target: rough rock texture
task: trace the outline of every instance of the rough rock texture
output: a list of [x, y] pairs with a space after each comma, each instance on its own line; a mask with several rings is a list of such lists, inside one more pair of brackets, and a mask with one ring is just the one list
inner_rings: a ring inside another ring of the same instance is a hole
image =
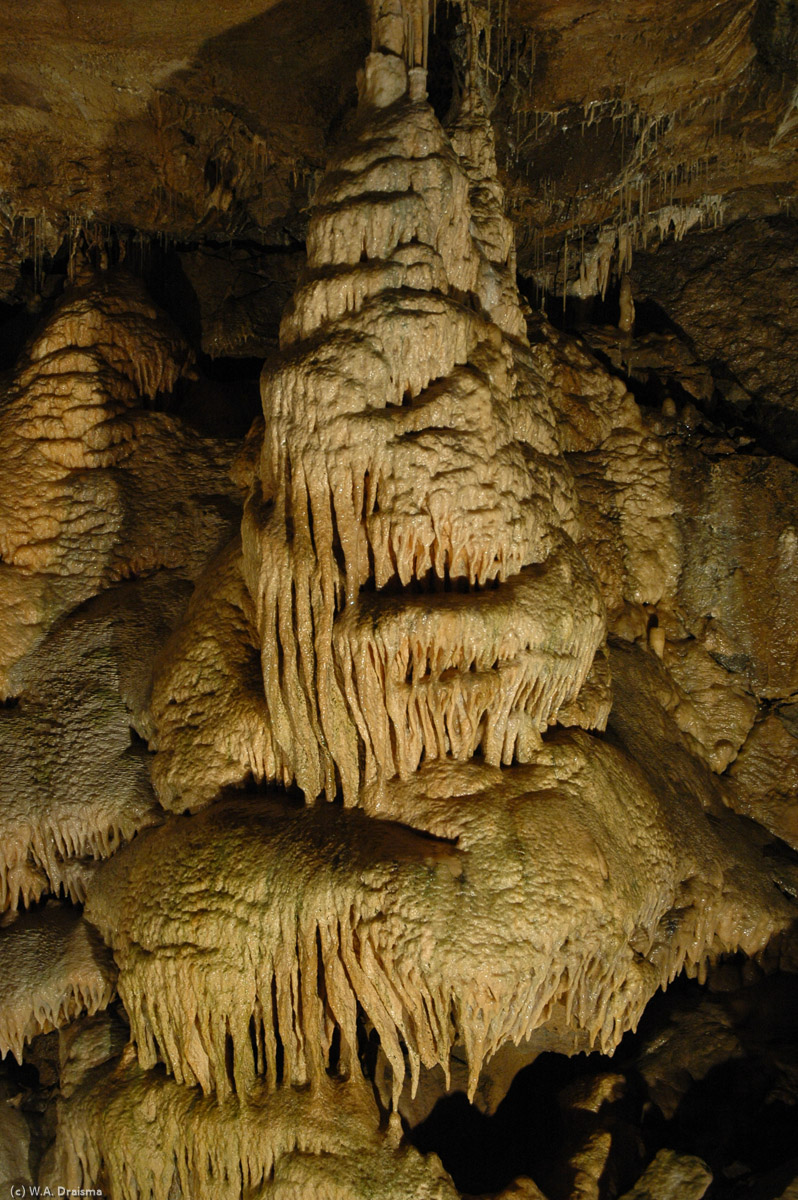
[[157, 818], [142, 735], [148, 733], [146, 711], [154, 652], [183, 609], [193, 576], [236, 526], [238, 490], [228, 474], [233, 448], [187, 431], [178, 420], [145, 407], [169, 394], [191, 358], [187, 346], [133, 278], [119, 274], [74, 287], [30, 343], [0, 406], [0, 439], [6, 463], [6, 484], [0, 504], [0, 593], [5, 609], [0, 634], [0, 689], [14, 703], [0, 710], [0, 831], [0, 908], [32, 903], [47, 891], [84, 898], [86, 867]]
[[[366, 6], [306, 0], [289, 5], [235, 0], [222, 10], [204, 0], [192, 0], [189, 21], [181, 8], [119, 9], [103, 0], [88, 11], [75, 0], [62, 7], [49, 0], [3, 17], [0, 36], [8, 54], [0, 82], [3, 215], [14, 257], [40, 257], [68, 235], [105, 242], [109, 223], [115, 223], [121, 241], [131, 229], [198, 241], [209, 234], [225, 241], [236, 232], [277, 247], [304, 231], [304, 208], [339, 129], [349, 118], [368, 37]], [[630, 249], [729, 216], [777, 213], [795, 197], [795, 16], [789, 0], [698, 0], [587, 7], [579, 0], [523, 0], [510, 4], [468, 0], [461, 13], [481, 35], [480, 55], [499, 139], [501, 167], [519, 226], [522, 264], [550, 288], [600, 286], [603, 273], [628, 262]], [[458, 52], [461, 11], [441, 4], [430, 42], [441, 113], [461, 87]]]
[[300, 211], [314, 170], [322, 165], [328, 123], [354, 93], [355, 73], [366, 47], [367, 21], [365, 11], [340, 2], [291, 5], [237, 0], [223, 7], [193, 2], [188, 20], [184, 9], [61, 6], [49, 0], [34, 12], [21, 11], [15, 20], [4, 21], [0, 33], [7, 55], [2, 75], [4, 167], [0, 179], [7, 214], [21, 237], [47, 244], [71, 223], [74, 238], [112, 220], [134, 229], [186, 235], [201, 229], [219, 232], [274, 225], [272, 240], [278, 243], [288, 230], [301, 228]]
[[304, 254], [296, 249], [287, 249], [282, 253], [273, 249], [258, 255], [248, 248], [231, 251], [229, 247], [205, 246], [179, 253], [180, 276], [172, 285], [196, 311], [190, 313], [194, 334], [204, 352], [213, 358], [225, 355], [265, 357], [277, 349], [279, 325], [283, 310], [290, 300], [299, 272], [304, 264]]
[[770, 450], [794, 458], [798, 452], [798, 415], [795, 410], [798, 391], [795, 314], [798, 303], [798, 285], [796, 281], [796, 223], [787, 216], [735, 223], [731, 227], [688, 240], [683, 247], [664, 245], [656, 252], [636, 258], [633, 276], [638, 298], [651, 298], [685, 334], [699, 358], [712, 364], [718, 378], [719, 394], [705, 397], [705, 407], [720, 407], [724, 415], [747, 426]]
[[[577, 405], [563, 403], [561, 390], [551, 391], [556, 413], [568, 420], [573, 433], [565, 444], [567, 461], [574, 474], [582, 524], [580, 548], [600, 582], [609, 612], [610, 625], [625, 636], [644, 636], [656, 616], [670, 645], [664, 659], [676, 685], [700, 711], [682, 715], [709, 756], [723, 754], [716, 740], [724, 723], [737, 747], [743, 741], [754, 714], [742, 691], [767, 700], [791, 696], [796, 687], [791, 598], [795, 585], [796, 467], [781, 459], [751, 452], [750, 438], [736, 442], [716, 432], [703, 432], [698, 412], [690, 423], [675, 416], [644, 414], [630, 397], [612, 412], [604, 399], [590, 400], [589, 417], [576, 426], [571, 416]], [[724, 716], [710, 714], [719, 700], [719, 689], [726, 692]], [[737, 688], [715, 668], [736, 675]], [[635, 629], [630, 607], [642, 622]], [[686, 635], [700, 643], [696, 648], [684, 640]]]
[[[350, 804], [364, 783], [413, 772], [424, 756], [468, 759], [479, 749], [489, 763], [525, 761], [559, 710], [575, 701], [604, 636], [604, 613], [597, 586], [571, 543], [578, 530], [571, 477], [564, 467], [540, 373], [527, 347], [515, 283], [512, 232], [502, 213], [490, 129], [474, 90], [448, 140], [411, 78], [409, 94], [383, 90], [408, 72], [397, 55], [377, 53], [367, 60], [360, 125], [332, 162], [316, 195], [308, 242], [308, 264], [281, 328], [282, 359], [262, 377], [265, 437], [242, 528], [243, 572], [254, 606], [268, 718], [262, 749], [239, 755], [239, 774], [297, 782], [309, 797], [341, 789]], [[195, 783], [175, 776], [172, 717], [163, 715], [157, 741], [170, 763], [170, 788], [194, 801]], [[599, 700], [583, 712], [571, 706], [570, 721], [600, 725], [604, 707]], [[175, 644], [174, 689], [178, 689], [185, 649]], [[169, 685], [169, 664], [161, 671], [162, 714]], [[231, 775], [219, 768], [209, 776], [218, 789]]]
[[0, 501], [0, 589], [7, 615], [0, 633], [0, 686], [5, 697], [12, 693], [11, 673], [15, 664], [38, 642], [57, 617], [115, 581], [169, 567], [195, 573], [228, 531], [237, 492], [228, 477], [231, 449], [200, 438], [163, 413], [148, 411], [146, 406], [173, 388], [188, 363], [189, 349], [163, 319], [135, 279], [118, 276], [76, 287], [30, 344], [0, 405], [0, 438], [8, 480]]
[[63, 1178], [70, 1187], [106, 1186], [117, 1200], [167, 1200], [171, 1198], [236, 1200], [242, 1193], [266, 1200], [390, 1200], [456, 1200], [458, 1195], [435, 1156], [423, 1158], [410, 1147], [399, 1147], [396, 1131], [381, 1132], [377, 1107], [367, 1086], [361, 1081], [318, 1083], [311, 1093], [287, 1087], [276, 1092], [261, 1086], [248, 1094], [246, 1101], [235, 1096], [199, 1098], [194, 1091], [165, 1078], [162, 1072], [146, 1072], [129, 1062], [100, 1072], [61, 1107], [58, 1154]]
[[[148, 1199], [530, 1196], [574, 1200], [703, 1195], [712, 1173], [717, 1200], [773, 1200], [794, 1178], [796, 911], [795, 828], [796, 468], [751, 440], [771, 412], [792, 412], [789, 312], [749, 333], [742, 318], [791, 299], [789, 199], [795, 184], [797, 22], [789, 0], [610, 5], [375, 0], [356, 115], [349, 110], [365, 35], [365, 9], [342, 3], [140, 9], [91, 7], [65, 0], [57, 65], [46, 43], [52, 10], [14, 13], [13, 55], [0, 72], [0, 322], [0, 449], [6, 468], [0, 506], [0, 805], [4, 1048], [0, 1093], [22, 1117], [0, 1144], [0, 1174]], [[521, 300], [508, 188], [537, 302], [559, 323], [610, 320], [578, 341]], [[686, 238], [688, 275], [653, 241]], [[257, 390], [251, 356], [266, 354], [260, 418], [251, 425]], [[153, 304], [132, 272], [145, 275], [180, 327]], [[446, 1105], [461, 1140], [458, 1154], [446, 1149]], [[730, 214], [741, 218], [733, 230], [700, 234]], [[473, 1128], [494, 1138], [483, 1163]]]
[[24, 1044], [38, 1034], [69, 1023], [84, 1012], [91, 1014], [106, 1006], [114, 995], [115, 972], [109, 956], [94, 932], [76, 911], [50, 904], [39, 912], [19, 915], [10, 927], [0, 932], [0, 1056], [4, 1057], [10, 1050], [21, 1063]]
[[152, 767], [153, 783], [164, 808], [193, 809], [213, 799], [220, 789], [250, 776], [259, 781], [268, 778], [290, 783], [293, 774], [271, 735], [268, 709], [264, 696], [254, 607], [242, 577], [240, 539], [236, 539], [207, 569], [194, 592], [185, 617], [155, 665], [148, 717], [156, 731], [149, 743], [158, 753]]
[[732, 784], [732, 805], [738, 811], [755, 819], [794, 848], [798, 850], [798, 764], [796, 760], [798, 731], [794, 704], [769, 714], [754, 727], [730, 773]]
[[80, 1018], [59, 1030], [59, 1091], [62, 1098], [66, 1099], [82, 1085], [93, 1071], [107, 1063], [120, 1057], [128, 1040], [129, 1028], [111, 1008], [93, 1015]]
[[[357, 1004], [375, 1028], [392, 1073], [394, 1102], [405, 1078], [404, 1046], [414, 1081], [420, 1065], [448, 1067], [454, 1035], [465, 1041], [472, 1094], [483, 1062], [507, 1040], [521, 1040], [550, 1018], [578, 1030], [586, 1045], [610, 1049], [636, 1021], [656, 987], [738, 945], [751, 954], [789, 924], [793, 912], [733, 826], [716, 832], [685, 788], [673, 783], [658, 795], [624, 756], [583, 733], [563, 733], [528, 767], [503, 772], [474, 764], [434, 765], [365, 799], [366, 805], [389, 822], [325, 807], [306, 810], [232, 800], [143, 836], [105, 866], [88, 902], [87, 915], [113, 947], [120, 970], [119, 986], [143, 1066], [164, 1060], [180, 1082], [199, 1082], [205, 1091], [247, 1088], [258, 1073], [277, 1083], [279, 1038], [284, 1081], [301, 1084], [321, 1076], [335, 1029], [345, 1070], [355, 1061]], [[253, 1062], [250, 1029], [254, 1018], [259, 1050]], [[224, 910], [209, 900], [223, 889], [228, 899]]]
[[185, 604], [187, 581], [171, 575], [117, 585], [67, 618], [15, 667], [14, 680], [21, 697], [13, 707], [0, 709], [0, 827], [0, 909], [33, 902], [46, 891], [66, 893], [82, 902], [91, 865], [159, 817], [150, 782], [146, 750], [134, 727], [141, 729], [154, 649]]
[[796, 509], [796, 468], [782, 459], [737, 453], [703, 454], [688, 447], [674, 459], [673, 491], [680, 499], [684, 562], [678, 595], [689, 631], [702, 639], [721, 665], [740, 674], [754, 694], [767, 700], [790, 696], [798, 686], [798, 650], [793, 632], [792, 595], [798, 571], [798, 513]]
[[23, 1115], [9, 1106], [5, 1088], [0, 1088], [0, 1184], [8, 1196], [12, 1188], [27, 1184], [29, 1177], [30, 1128]]
[[656, 1157], [632, 1189], [624, 1195], [623, 1200], [701, 1200], [712, 1182], [712, 1174], [701, 1160], [692, 1156], [676, 1154], [673, 1150], [662, 1150]]

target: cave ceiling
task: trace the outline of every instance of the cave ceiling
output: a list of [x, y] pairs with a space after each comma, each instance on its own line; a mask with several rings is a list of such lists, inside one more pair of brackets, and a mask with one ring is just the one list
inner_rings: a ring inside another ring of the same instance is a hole
[[[331, 147], [355, 111], [357, 73], [368, 44], [368, 13], [363, 0], [240, 0], [139, 4], [101, 0], [31, 0], [5, 7], [0, 15], [0, 40], [6, 49], [0, 80], [0, 211], [5, 247], [6, 292], [13, 285], [12, 261], [56, 251], [70, 231], [108, 227], [190, 243], [250, 238], [270, 248], [303, 242], [309, 203]], [[788, 212], [796, 196], [798, 119], [795, 72], [798, 19], [791, 0], [639, 0], [635, 4], [556, 0], [470, 0], [470, 13], [483, 28], [484, 87], [497, 134], [500, 171], [517, 231], [520, 270], [544, 288], [586, 293], [602, 284], [602, 262], [589, 257], [598, 240], [623, 268], [634, 250], [696, 228]], [[431, 96], [442, 118], [458, 85], [459, 6], [438, 4], [430, 50]]]

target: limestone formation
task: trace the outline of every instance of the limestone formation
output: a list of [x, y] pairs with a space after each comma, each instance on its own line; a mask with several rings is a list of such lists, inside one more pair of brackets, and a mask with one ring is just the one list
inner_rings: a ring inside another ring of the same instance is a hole
[[[0, 295], [25, 301], [25, 338], [0, 397], [0, 979], [0, 1100], [17, 1114], [0, 1132], [0, 1185], [107, 1194], [115, 1200], [455, 1200], [457, 1195], [605, 1200], [704, 1196], [715, 1175], [718, 1200], [784, 1190], [798, 1092], [790, 1052], [798, 912], [795, 587], [798, 469], [721, 421], [735, 393], [702, 322], [695, 344], [653, 308], [630, 257], [653, 236], [694, 232], [730, 189], [672, 161], [702, 124], [700, 88], [664, 44], [648, 84], [628, 66], [636, 107], [609, 111], [585, 89], [606, 67], [580, 58], [578, 115], [527, 109], [544, 82], [560, 96], [571, 21], [592, 45], [597, 17], [577, 4], [522, 6], [370, 0], [370, 49], [361, 12], [334, 86], [320, 28], [341, 14], [234, 0], [242, 27], [159, 70], [146, 121], [112, 130], [109, 179], [133, 169], [113, 156], [154, 129], [160, 184], [152, 227], [189, 231], [179, 247], [126, 232], [70, 221], [59, 296], [53, 282], [60, 213], [33, 217], [31, 263], [14, 283], [0, 262]], [[753, 154], [770, 181], [796, 125], [785, 81], [793, 54], [787, 5], [721, 4], [726, 20], [691, 0], [681, 19], [707, 22], [697, 63], [748, 131], [774, 130]], [[562, 117], [563, 148], [598, 123], [594, 162], [620, 153], [589, 222], [580, 184], [566, 208], [555, 199], [562, 165], [542, 158]], [[300, 26], [308, 61], [285, 90], [296, 147], [271, 145], [273, 114], [239, 104], [255, 43], [264, 103], [278, 85], [280, 32]], [[431, 1130], [459, 1091], [464, 1140], [478, 1115], [512, 1150], [475, 1180]], [[563, 328], [531, 310], [519, 287], [515, 230], [504, 209], [532, 203], [515, 170], [535, 160], [537, 229], [522, 228], [524, 261]], [[727, 1076], [768, 1115], [765, 1149], [726, 1118]], [[29, 115], [32, 146], [48, 123], [35, 86], [3, 68], [0, 99]], [[321, 174], [301, 114], [327, 104], [337, 144]], [[0, 250], [10, 262], [25, 238], [0, 196]], [[680, 1123], [715, 1097], [719, 1135], [699, 1117], [694, 1142]], [[680, 174], [683, 204], [652, 180], [655, 160]], [[249, 427], [256, 380], [245, 356], [264, 353], [260, 416]], [[558, 32], [536, 51], [508, 33], [512, 25]], [[353, 48], [365, 55], [352, 113], [344, 100]], [[573, 336], [596, 293], [610, 322]], [[191, 47], [211, 18], [199, 0], [182, 44]], [[108, 64], [97, 63], [83, 103], [97, 106]], [[569, 256], [569, 235], [588, 222], [595, 241]], [[561, 252], [554, 281], [542, 234], [551, 228]], [[302, 97], [315, 57], [324, 100]], [[290, 193], [291, 218], [272, 223], [274, 196]], [[137, 265], [181, 325], [154, 304], [133, 267]], [[156, 12], [125, 16], [161, 28]], [[278, 329], [271, 318], [294, 283]], [[667, 95], [688, 110], [665, 117]]]
[[623, 1200], [701, 1200], [712, 1182], [712, 1174], [704, 1162], [694, 1156], [679, 1155], [672, 1151], [662, 1150], [632, 1189], [624, 1196]]
[[10, 927], [0, 932], [0, 1056], [4, 1057], [10, 1051], [21, 1063], [25, 1044], [38, 1034], [66, 1024], [85, 1012], [91, 1014], [106, 1006], [114, 994], [115, 972], [109, 956], [94, 932], [78, 914], [56, 906], [48, 906], [39, 912], [18, 916]]
[[289, 784], [293, 776], [272, 735], [263, 690], [254, 608], [242, 578], [240, 541], [236, 539], [207, 569], [194, 592], [185, 618], [155, 665], [148, 720], [156, 731], [150, 745], [159, 751], [153, 765], [153, 782], [164, 808], [193, 809], [213, 799], [221, 788], [250, 777], [260, 781], [268, 777]]
[[738, 811], [756, 820], [794, 848], [798, 850], [798, 785], [795, 749], [796, 733], [794, 705], [788, 705], [767, 715], [754, 727], [730, 773], [732, 788], [731, 805]]
[[684, 257], [676, 267], [671, 245], [660, 254], [644, 254], [635, 262], [635, 280], [642, 296], [655, 296], [693, 344], [703, 361], [713, 361], [719, 389], [704, 397], [703, 408], [711, 412], [719, 408], [737, 424], [744, 424], [774, 452], [795, 457], [796, 441], [794, 411], [798, 369], [793, 328], [795, 301], [794, 247], [790, 222], [781, 215], [736, 223], [684, 247]]
[[[6, 614], [0, 637], [0, 687], [4, 696], [15, 695], [13, 669], [27, 651], [35, 647], [58, 617], [114, 582], [168, 567], [195, 573], [228, 530], [222, 515], [225, 503], [231, 516], [235, 489], [226, 476], [231, 456], [229, 449], [203, 441], [165, 414], [148, 407], [171, 391], [189, 366], [189, 350], [177, 333], [166, 326], [136, 280], [123, 276], [77, 285], [44, 328], [31, 342], [0, 407], [0, 439], [8, 476], [0, 501], [0, 589]], [[216, 494], [219, 513], [199, 500]]]
[[362, 1081], [320, 1083], [312, 1090], [260, 1088], [243, 1100], [235, 1096], [202, 1098], [159, 1073], [145, 1072], [131, 1062], [101, 1071], [61, 1107], [59, 1166], [67, 1186], [80, 1188], [86, 1180], [103, 1180], [113, 1196], [123, 1200], [166, 1200], [176, 1194], [207, 1200], [212, 1197], [233, 1200], [243, 1193], [267, 1200], [367, 1200], [456, 1200], [457, 1194], [434, 1156], [423, 1158], [410, 1147], [400, 1147], [395, 1130], [380, 1130], [379, 1113], [369, 1090]]
[[[563, 463], [552, 412], [526, 341], [515, 283], [512, 233], [502, 213], [488, 122], [473, 88], [449, 141], [424, 99], [410, 92], [387, 104], [380, 80], [403, 77], [403, 59], [376, 51], [367, 62], [361, 123], [331, 164], [316, 196], [308, 239], [308, 265], [281, 327], [282, 359], [262, 380], [266, 435], [242, 526], [243, 572], [254, 606], [267, 709], [268, 749], [255, 755], [262, 777], [297, 782], [310, 798], [342, 788], [346, 803], [354, 803], [361, 785], [414, 771], [425, 756], [467, 759], [479, 750], [490, 763], [525, 761], [560, 708], [576, 699], [604, 636], [603, 609], [595, 582], [572, 547], [579, 528], [570, 473]], [[157, 746], [171, 759], [172, 719], [163, 716]], [[179, 688], [181, 647], [175, 646], [174, 689]], [[169, 688], [168, 666], [159, 688]], [[584, 720], [600, 723], [596, 710]]]
[[[158, 605], [165, 617], [174, 603], [169, 591], [150, 582], [127, 585], [91, 602], [56, 630], [16, 668], [26, 676], [19, 702], [0, 712], [0, 832], [0, 910], [29, 904], [47, 892], [68, 894], [74, 901], [83, 901], [92, 865], [160, 817], [150, 784], [144, 747], [131, 736], [135, 717], [135, 685], [125, 689], [124, 671], [135, 674], [135, 658], [120, 651], [126, 637], [136, 637], [138, 660], [146, 662], [145, 646], [158, 635]], [[141, 606], [137, 613], [134, 597], [138, 592]]]
[[[722, 953], [739, 948], [754, 954], [790, 924], [794, 908], [780, 897], [739, 830], [717, 834], [688, 791], [655, 793], [625, 756], [578, 732], [549, 742], [533, 766], [505, 772], [474, 764], [433, 764], [364, 798], [377, 820], [332, 808], [299, 809], [249, 800], [229, 801], [138, 838], [106, 866], [89, 900], [87, 915], [113, 947], [120, 970], [119, 984], [142, 1066], [164, 1060], [179, 1082], [243, 1093], [261, 1073], [274, 1085], [314, 1083], [327, 1069], [334, 1037], [343, 1070], [355, 1069], [358, 1008], [375, 1028], [394, 1079], [389, 1089], [396, 1103], [408, 1065], [415, 1085], [420, 1065], [447, 1069], [454, 1039], [465, 1043], [472, 1095], [483, 1063], [507, 1041], [520, 1041], [549, 1020], [577, 1030], [583, 1046], [610, 1050], [637, 1021], [649, 997], [686, 967], [695, 974]], [[224, 909], [210, 898], [225, 894]]]
[[140, 734], [145, 734], [152, 653], [181, 612], [193, 576], [235, 524], [237, 488], [227, 476], [231, 447], [195, 436], [168, 415], [148, 409], [171, 391], [191, 360], [187, 345], [147, 298], [138, 282], [123, 275], [76, 285], [41, 332], [33, 338], [0, 408], [0, 440], [8, 467], [0, 506], [0, 591], [5, 609], [0, 635], [0, 688], [15, 704], [0, 712], [0, 832], [0, 909], [33, 902], [49, 891], [83, 900], [88, 867], [158, 818]]
[[24, 1186], [29, 1174], [28, 1164], [30, 1145], [30, 1129], [23, 1115], [8, 1106], [4, 1088], [0, 1093], [0, 1104], [4, 1109], [0, 1123], [0, 1184], [9, 1195], [12, 1187]]

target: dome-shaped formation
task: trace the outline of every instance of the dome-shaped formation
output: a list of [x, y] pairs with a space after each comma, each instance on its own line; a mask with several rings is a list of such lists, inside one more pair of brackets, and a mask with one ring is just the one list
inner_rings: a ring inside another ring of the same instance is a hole
[[408, 1069], [415, 1087], [420, 1066], [448, 1068], [455, 1040], [465, 1045], [472, 1094], [484, 1063], [505, 1043], [526, 1040], [547, 1021], [560, 1031], [564, 1046], [610, 1051], [637, 1021], [652, 994], [686, 968], [694, 973], [727, 951], [758, 952], [793, 920], [793, 909], [758, 866], [758, 854], [733, 827], [720, 837], [696, 800], [713, 805], [713, 777], [699, 765], [682, 790], [664, 783], [658, 789], [626, 755], [580, 731], [561, 733], [531, 765], [504, 771], [475, 763], [436, 763], [363, 796], [374, 816], [326, 805], [307, 807], [252, 798], [232, 799], [144, 834], [102, 868], [86, 913], [112, 947], [120, 970], [119, 985], [142, 1066], [165, 1062], [180, 1083], [245, 1095], [262, 1074], [271, 1086], [317, 1084], [336, 1063], [344, 1075], [358, 1071], [357, 1028], [360, 1012], [376, 1032], [392, 1073], [395, 1104]]

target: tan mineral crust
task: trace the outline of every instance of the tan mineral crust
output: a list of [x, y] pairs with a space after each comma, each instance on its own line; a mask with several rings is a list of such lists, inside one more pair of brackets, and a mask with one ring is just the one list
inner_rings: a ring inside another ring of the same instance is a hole
[[73, 1187], [105, 1170], [114, 1196], [127, 1200], [139, 1197], [166, 1200], [175, 1192], [202, 1200], [217, 1196], [230, 1200], [242, 1194], [276, 1200], [307, 1196], [330, 1200], [400, 1200], [411, 1196], [423, 1200], [456, 1200], [458, 1194], [435, 1156], [423, 1157], [411, 1147], [401, 1146], [398, 1130], [380, 1128], [380, 1115], [369, 1086], [361, 1079], [319, 1081], [314, 1089], [255, 1089], [244, 1101], [234, 1096], [201, 1098], [158, 1072], [143, 1072], [134, 1062], [124, 1061], [109, 1070], [100, 1068], [88, 1085], [76, 1092], [62, 1109], [62, 1177]]
[[107, 1006], [114, 994], [116, 973], [109, 954], [92, 929], [78, 913], [50, 904], [36, 913], [22, 914], [7, 928], [0, 932], [0, 1055], [4, 1057], [10, 1050], [21, 1063], [24, 1044], [40, 1033], [65, 1025], [84, 1012], [91, 1014]]
[[[505, 772], [474, 764], [433, 764], [366, 802], [382, 819], [325, 806], [308, 809], [234, 799], [141, 837], [105, 867], [88, 903], [87, 917], [111, 944], [120, 968], [119, 985], [142, 1066], [164, 1060], [180, 1082], [200, 1084], [205, 1091], [245, 1090], [261, 1072], [277, 1084], [279, 1040], [284, 1082], [303, 1085], [323, 1075], [335, 1030], [347, 1070], [356, 1062], [356, 1013], [360, 1005], [375, 1029], [393, 1074], [394, 1102], [404, 1081], [406, 1051], [414, 1080], [421, 1065], [447, 1068], [454, 1038], [465, 1042], [473, 1093], [483, 1064], [505, 1041], [521, 1041], [550, 1018], [577, 1029], [586, 1048], [613, 1049], [658, 987], [732, 949], [757, 952], [792, 920], [793, 908], [761, 874], [757, 856], [734, 828], [719, 837], [701, 809], [683, 795], [681, 808], [654, 794], [639, 770], [620, 753], [582, 733], [563, 733], [530, 765]], [[259, 1049], [253, 1060], [251, 1031], [253, 1021]]]
[[158, 818], [144, 754], [131, 745], [131, 727], [146, 733], [145, 711], [153, 653], [182, 610], [193, 577], [230, 533], [238, 511], [239, 490], [229, 477], [232, 447], [198, 436], [164, 413], [147, 406], [171, 390], [189, 363], [189, 348], [147, 297], [138, 280], [120, 275], [74, 284], [43, 330], [34, 336], [0, 406], [0, 437], [5, 463], [5, 483], [0, 500], [0, 578], [0, 693], [17, 704], [0, 710], [0, 909], [30, 903], [49, 891], [84, 899], [86, 867]]
[[[0, 398], [0, 698], [0, 1052], [45, 1068], [58, 1041], [58, 1104], [50, 1095], [39, 1180], [129, 1200], [449, 1200], [460, 1194], [435, 1154], [422, 1155], [403, 1134], [401, 1117], [429, 1111], [437, 1082], [495, 1110], [515, 1070], [542, 1051], [613, 1053], [660, 988], [752, 962], [794, 964], [798, 874], [784, 841], [797, 848], [797, 468], [709, 425], [690, 404], [639, 405], [618, 376], [636, 350], [631, 279], [622, 285], [619, 330], [581, 342], [532, 314], [517, 289], [515, 241], [497, 166], [484, 6], [466, 6], [464, 63], [446, 129], [426, 98], [430, 8], [425, 0], [372, 0], [372, 45], [359, 78], [359, 104], [313, 193], [306, 260], [260, 383], [263, 412], [242, 444], [200, 434], [175, 413], [196, 369], [187, 342], [125, 269], [88, 274], [78, 266], [47, 322], [32, 335]], [[713, 1180], [703, 1160], [664, 1148], [620, 1185], [627, 1077], [613, 1064], [559, 1094], [566, 1138], [558, 1200], [698, 1200]], [[690, 1086], [742, 1051], [731, 1005], [705, 1002], [640, 1051], [639, 1076], [666, 1118], [676, 1113]], [[673, 373], [696, 401], [713, 395], [710, 370], [666, 334], [639, 340], [647, 370]], [[697, 82], [658, 41], [659, 74], [629, 77], [652, 101], [672, 87], [695, 116]], [[16, 1112], [0, 1134], [0, 1186], [14, 1187], [32, 1152], [28, 1125]], [[726, 66], [717, 87], [746, 78], [753, 51], [747, 28], [732, 20], [716, 33]], [[250, 204], [248, 177], [216, 170], [208, 212]], [[591, 41], [597, 16], [542, 2], [539, 15], [557, 29], [569, 11]], [[610, 258], [582, 262], [583, 295], [606, 288]], [[545, 1200], [535, 1180], [519, 1176], [490, 1195]], [[559, 94], [567, 46], [546, 67]], [[107, 62], [85, 103], [98, 104]]]
[[13, 694], [11, 671], [61, 614], [116, 581], [167, 567], [199, 568], [220, 531], [218, 518], [197, 502], [202, 494], [236, 495], [226, 475], [232, 453], [227, 447], [208, 444], [166, 414], [149, 410], [153, 400], [170, 392], [189, 366], [190, 351], [176, 330], [171, 330], [136, 280], [122, 275], [70, 288], [53, 317], [28, 346], [0, 407], [0, 438], [6, 466], [6, 485], [0, 498], [0, 590], [7, 615], [0, 634], [0, 686], [3, 695]]
[[[243, 573], [254, 608], [271, 742], [255, 753], [255, 767], [240, 753], [241, 775], [297, 782], [310, 798], [343, 788], [345, 803], [353, 804], [361, 784], [414, 771], [425, 756], [467, 760], [479, 750], [490, 764], [527, 758], [561, 707], [576, 699], [604, 635], [604, 605], [596, 584], [573, 545], [579, 529], [573, 480], [563, 458], [544, 381], [527, 344], [515, 283], [512, 232], [501, 210], [489, 125], [474, 92], [449, 140], [425, 101], [400, 93], [388, 107], [368, 106], [369, 92], [401, 59], [377, 53], [367, 60], [363, 117], [353, 137], [334, 158], [316, 196], [308, 239], [308, 266], [282, 324], [283, 360], [262, 378], [265, 436], [242, 526]], [[174, 666], [162, 662], [156, 699], [159, 752], [168, 757], [170, 806], [177, 808], [181, 790], [171, 740], [180, 738], [180, 761], [187, 760], [186, 740], [166, 711], [170, 670], [181, 674], [177, 641]], [[601, 723], [601, 705], [585, 721]]]

